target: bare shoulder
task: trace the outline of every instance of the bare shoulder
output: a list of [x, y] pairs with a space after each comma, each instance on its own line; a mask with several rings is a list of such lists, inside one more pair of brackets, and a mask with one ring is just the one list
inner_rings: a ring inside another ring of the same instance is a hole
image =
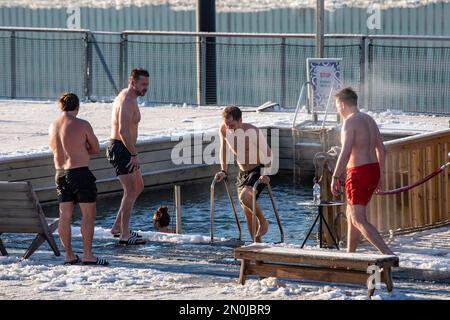
[[226, 126], [225, 124], [221, 124], [220, 128], [219, 129], [219, 133], [223, 136], [227, 135], [226, 134]]

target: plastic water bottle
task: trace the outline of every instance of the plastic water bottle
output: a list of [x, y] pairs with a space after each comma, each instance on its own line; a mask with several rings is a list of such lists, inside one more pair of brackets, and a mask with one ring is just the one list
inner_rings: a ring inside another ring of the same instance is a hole
[[313, 187], [313, 201], [315, 205], [319, 205], [321, 201], [321, 189], [319, 184], [316, 180]]

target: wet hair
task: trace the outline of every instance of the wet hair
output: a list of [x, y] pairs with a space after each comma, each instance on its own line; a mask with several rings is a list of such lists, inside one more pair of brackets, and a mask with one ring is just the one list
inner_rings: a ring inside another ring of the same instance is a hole
[[339, 99], [339, 101], [343, 102], [349, 106], [357, 106], [358, 101], [358, 97], [355, 91], [350, 87], [346, 87], [338, 92], [335, 96], [335, 97]]
[[224, 107], [222, 114], [223, 119], [225, 120], [229, 118], [231, 116], [233, 120], [240, 120], [242, 117], [242, 112], [238, 107], [234, 106], [229, 106], [225, 108]]
[[132, 70], [129, 78], [129, 82], [131, 82], [133, 80], [138, 81], [141, 76], [149, 78], [149, 73], [147, 70], [140, 68], [136, 68]]
[[61, 111], [73, 111], [79, 108], [79, 99], [76, 94], [67, 92], [62, 95], [59, 99], [59, 104]]
[[154, 214], [153, 217], [153, 223], [155, 224], [158, 222], [160, 226], [161, 227], [165, 227], [169, 226], [170, 222], [170, 216], [168, 213], [168, 207], [166, 206], [160, 206]]

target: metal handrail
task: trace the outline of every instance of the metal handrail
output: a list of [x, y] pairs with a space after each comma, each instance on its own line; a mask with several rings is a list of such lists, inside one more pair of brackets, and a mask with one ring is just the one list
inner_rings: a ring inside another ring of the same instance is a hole
[[[292, 124], [292, 128], [295, 128], [295, 124], [298, 113], [300, 106], [301, 100], [304, 90], [305, 86], [312, 86], [312, 83], [308, 81], [307, 81], [305, 82], [304, 82], [301, 88], [300, 94], [298, 99], [296, 108], [293, 121]], [[308, 105], [308, 112], [310, 112], [309, 107]]]
[[[253, 187], [253, 195], [252, 212], [253, 216], [252, 223], [252, 237], [254, 242], [256, 242], [256, 217], [256, 200], [257, 188], [259, 184], [264, 183], [260, 180], [256, 181]], [[280, 232], [281, 243], [284, 242], [284, 233], [279, 215], [276, 207], [275, 202], [271, 188], [270, 183], [267, 183], [267, 187], [273, 208], [277, 221]]]
[[[218, 175], [219, 174], [216, 174], [211, 184], [210, 203], [210, 229], [211, 243], [215, 242], [214, 241], [214, 228], [215, 206], [215, 185], [217, 181]], [[227, 177], [222, 180], [224, 182], [227, 194], [231, 204], [238, 229], [239, 235], [238, 239], [241, 240], [242, 238], [242, 232], [241, 225], [239, 220], [234, 202], [228, 186]]]

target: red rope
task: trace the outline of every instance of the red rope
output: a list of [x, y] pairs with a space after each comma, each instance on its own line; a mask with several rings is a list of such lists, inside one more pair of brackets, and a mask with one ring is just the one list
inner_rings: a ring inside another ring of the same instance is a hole
[[432, 173], [418, 181], [411, 185], [391, 190], [385, 191], [381, 191], [375, 192], [375, 194], [380, 195], [389, 195], [398, 194], [409, 190], [424, 183], [443, 171], [448, 164], [445, 165], [437, 169]]

